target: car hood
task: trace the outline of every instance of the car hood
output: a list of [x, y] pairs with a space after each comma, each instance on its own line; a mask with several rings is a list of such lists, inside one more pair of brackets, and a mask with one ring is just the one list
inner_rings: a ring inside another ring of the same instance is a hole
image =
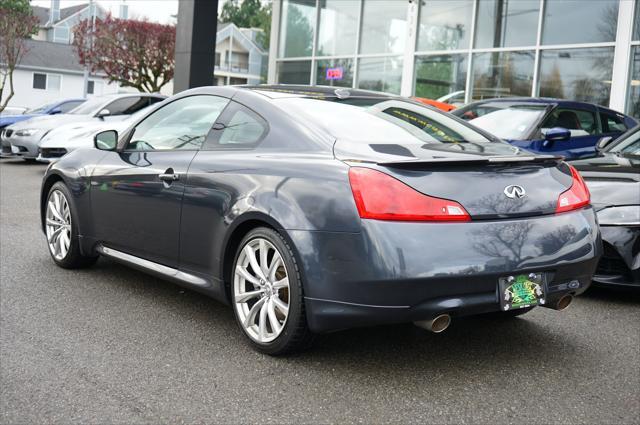
[[35, 115], [30, 114], [26, 115], [22, 114], [20, 115], [10, 115], [0, 116], [0, 127], [2, 127], [10, 125], [36, 117], [40, 116], [39, 114], [35, 114]]
[[63, 125], [76, 122], [89, 122], [93, 121], [97, 122], [102, 120], [88, 115], [56, 114], [58, 115], [49, 115], [37, 116], [26, 121], [19, 122], [11, 126], [12, 130], [27, 129], [25, 128], [43, 130], [47, 131], [60, 126]]
[[84, 122], [67, 124], [50, 131], [41, 142], [40, 147], [46, 148], [63, 147], [76, 147], [85, 146], [89, 147], [93, 146], [93, 139], [94, 135], [102, 131], [111, 130], [115, 130], [120, 134], [133, 123], [128, 120], [113, 122], [105, 122], [100, 120], [96, 122]]
[[635, 205], [640, 204], [640, 158], [636, 157], [622, 156], [611, 153], [606, 153], [601, 156], [594, 158], [572, 161], [571, 164], [578, 169], [585, 180], [591, 193], [592, 203], [597, 210], [608, 206], [623, 205]]

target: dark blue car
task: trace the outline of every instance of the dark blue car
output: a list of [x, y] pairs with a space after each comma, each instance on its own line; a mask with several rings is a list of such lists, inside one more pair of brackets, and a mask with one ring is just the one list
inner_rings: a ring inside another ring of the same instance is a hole
[[594, 156], [596, 143], [603, 137], [609, 136], [616, 137], [639, 123], [635, 119], [607, 108], [589, 103], [545, 98], [502, 98], [475, 102], [454, 111], [452, 113], [478, 127], [493, 134], [514, 145], [536, 153], [561, 155], [569, 159], [574, 159]]
[[0, 116], [0, 129], [16, 123], [22, 121], [38, 116], [45, 115], [51, 115], [63, 113], [67, 113], [81, 104], [86, 100], [79, 98], [77, 99], [67, 99], [45, 104], [39, 107], [25, 111], [23, 114], [15, 115], [6, 115]]

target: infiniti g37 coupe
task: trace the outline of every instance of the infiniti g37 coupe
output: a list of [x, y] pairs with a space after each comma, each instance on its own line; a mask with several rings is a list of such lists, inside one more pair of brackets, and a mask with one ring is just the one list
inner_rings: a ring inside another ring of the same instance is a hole
[[75, 150], [48, 168], [43, 180], [41, 200], [42, 226], [52, 258], [62, 268], [89, 266], [101, 255], [185, 285], [231, 305], [240, 328], [254, 348], [273, 355], [308, 346], [314, 334], [358, 326], [411, 322], [435, 332], [443, 331], [454, 317], [488, 313], [505, 317], [517, 316], [539, 305], [560, 310], [588, 287], [602, 250], [597, 223], [586, 186], [577, 171], [557, 157], [528, 154], [436, 109], [399, 97], [354, 90], [287, 86], [197, 88], [163, 101], [120, 134], [110, 130], [95, 135], [95, 148]]

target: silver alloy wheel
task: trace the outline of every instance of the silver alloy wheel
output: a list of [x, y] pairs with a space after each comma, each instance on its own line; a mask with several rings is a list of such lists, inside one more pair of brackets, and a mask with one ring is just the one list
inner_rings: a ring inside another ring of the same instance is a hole
[[54, 190], [49, 196], [46, 213], [46, 234], [49, 248], [51, 253], [56, 260], [63, 260], [66, 256], [69, 250], [71, 241], [71, 217], [69, 205], [65, 195], [59, 190]]
[[276, 339], [281, 333], [285, 326], [288, 317], [289, 305], [289, 282], [287, 269], [280, 253], [268, 240], [259, 237], [246, 242], [237, 260], [234, 275], [234, 306], [244, 330], [250, 338], [260, 343], [267, 343]]

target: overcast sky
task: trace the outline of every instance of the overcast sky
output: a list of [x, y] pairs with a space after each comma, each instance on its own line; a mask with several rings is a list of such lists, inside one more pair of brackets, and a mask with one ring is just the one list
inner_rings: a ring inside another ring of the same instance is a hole
[[[119, 7], [123, 2], [129, 6], [129, 18], [141, 18], [145, 17], [152, 21], [164, 23], [176, 23], [170, 16], [177, 14], [178, 6], [178, 0], [96, 0], [104, 9], [112, 12], [115, 17], [118, 17]], [[79, 4], [88, 3], [88, 0], [61, 0], [61, 8]], [[50, 7], [52, 1], [48, 0], [32, 0], [31, 3], [35, 6]]]

